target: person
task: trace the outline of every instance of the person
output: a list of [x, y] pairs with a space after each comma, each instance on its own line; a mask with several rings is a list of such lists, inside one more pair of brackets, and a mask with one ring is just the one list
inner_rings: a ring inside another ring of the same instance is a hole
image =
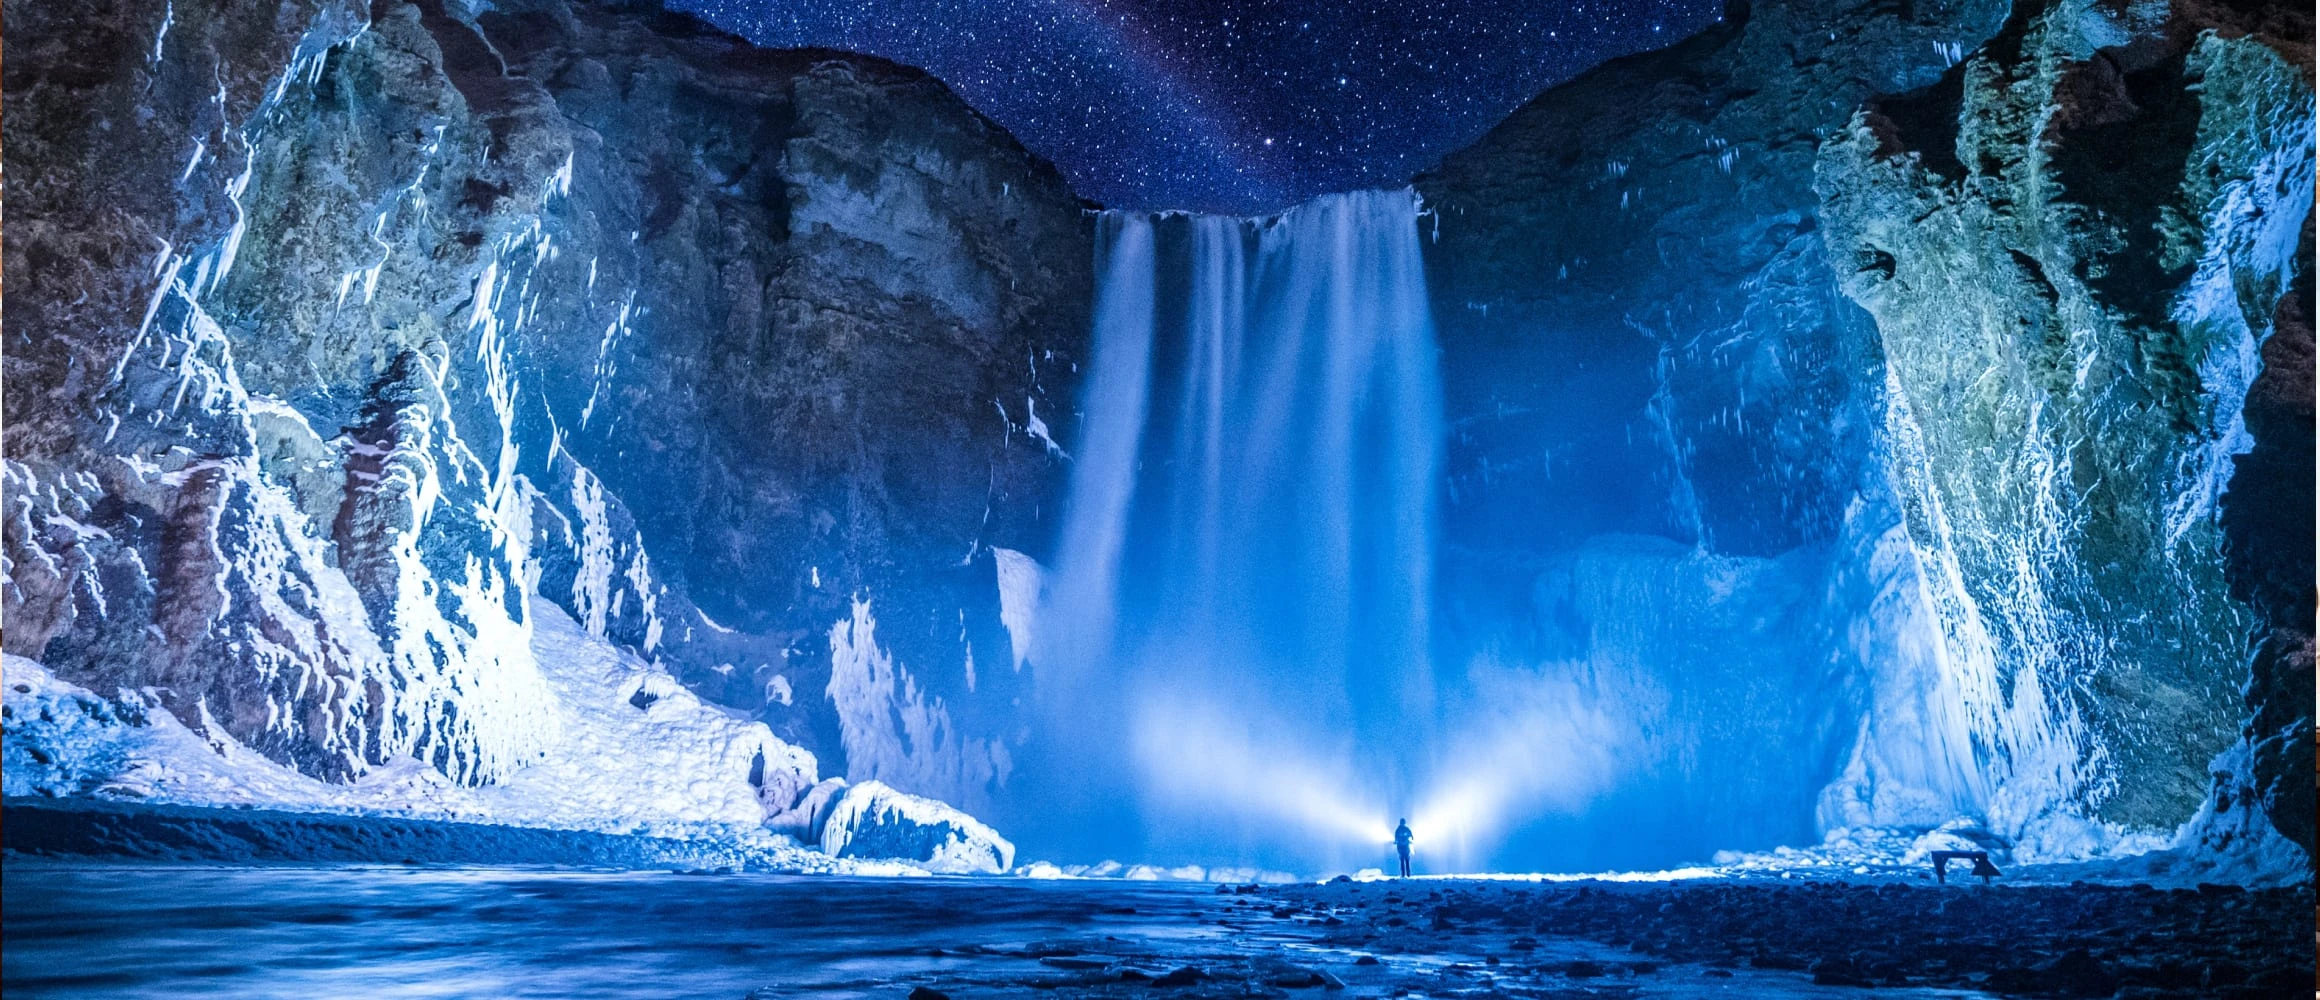
[[1407, 824], [1407, 819], [1402, 818], [1393, 835], [1399, 857], [1401, 877], [1409, 877], [1411, 873], [1410, 861], [1412, 834]]

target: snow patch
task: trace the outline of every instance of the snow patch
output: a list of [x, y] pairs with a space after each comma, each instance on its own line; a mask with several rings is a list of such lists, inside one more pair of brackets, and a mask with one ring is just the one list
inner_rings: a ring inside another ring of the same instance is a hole
[[701, 701], [658, 667], [590, 636], [550, 602], [531, 601], [531, 652], [541, 667], [543, 705], [557, 735], [528, 754], [524, 765], [495, 786], [461, 786], [415, 757], [398, 756], [348, 785], [321, 782], [265, 758], [212, 726], [198, 734], [143, 692], [120, 692], [110, 699], [56, 678], [39, 663], [12, 655], [5, 658], [5, 794], [98, 797], [217, 807], [258, 807], [684, 837], [710, 832], [755, 834], [771, 810], [785, 807], [816, 783], [817, 766], [811, 754], [777, 739], [763, 723], [738, 720]]
[[1014, 668], [1018, 672], [1032, 659], [1039, 611], [1046, 598], [1047, 570], [1031, 557], [1021, 552], [1003, 548], [994, 548], [995, 575], [1001, 603], [1000, 619], [1009, 635]]

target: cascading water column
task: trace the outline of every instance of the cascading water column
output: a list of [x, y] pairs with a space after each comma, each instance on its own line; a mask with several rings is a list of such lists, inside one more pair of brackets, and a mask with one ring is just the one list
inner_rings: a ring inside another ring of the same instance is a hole
[[1108, 211], [1100, 218], [1096, 342], [1058, 564], [1039, 638], [1044, 755], [1019, 787], [1047, 804], [1023, 833], [1064, 853], [1198, 857], [1296, 865], [1372, 858], [1437, 723], [1428, 641], [1430, 570], [1443, 435], [1438, 364], [1424, 282], [1413, 192], [1333, 194], [1265, 219]]

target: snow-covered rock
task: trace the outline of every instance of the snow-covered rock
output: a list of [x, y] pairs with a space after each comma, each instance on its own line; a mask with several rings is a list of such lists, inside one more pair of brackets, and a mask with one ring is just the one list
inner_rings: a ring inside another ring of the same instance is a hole
[[872, 779], [846, 787], [824, 823], [819, 841], [824, 851], [836, 858], [890, 858], [918, 862], [931, 871], [948, 874], [999, 874], [1012, 868], [1015, 846], [985, 824], [944, 803], [900, 792]]
[[539, 664], [546, 696], [537, 709], [552, 720], [555, 737], [537, 748], [507, 780], [489, 786], [465, 786], [414, 758], [400, 758], [345, 784], [318, 780], [269, 759], [212, 724], [197, 732], [146, 693], [123, 690], [109, 698], [58, 678], [39, 663], [12, 655], [5, 659], [4, 773], [6, 795], [79, 796], [203, 806], [261, 807], [669, 836], [758, 836], [769, 812], [798, 800], [817, 780], [814, 757], [776, 738], [765, 725], [701, 701], [659, 668], [590, 635], [553, 605], [534, 600], [531, 655]]

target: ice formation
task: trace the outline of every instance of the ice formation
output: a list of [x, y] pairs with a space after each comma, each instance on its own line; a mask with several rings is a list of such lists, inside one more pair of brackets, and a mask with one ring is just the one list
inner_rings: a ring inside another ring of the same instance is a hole
[[869, 599], [855, 599], [850, 617], [834, 624], [828, 635], [831, 669], [825, 693], [836, 709], [849, 777], [943, 794], [954, 801], [979, 802], [1006, 780], [1013, 765], [1004, 744], [960, 733], [943, 699], [928, 694], [889, 650], [880, 645]]

